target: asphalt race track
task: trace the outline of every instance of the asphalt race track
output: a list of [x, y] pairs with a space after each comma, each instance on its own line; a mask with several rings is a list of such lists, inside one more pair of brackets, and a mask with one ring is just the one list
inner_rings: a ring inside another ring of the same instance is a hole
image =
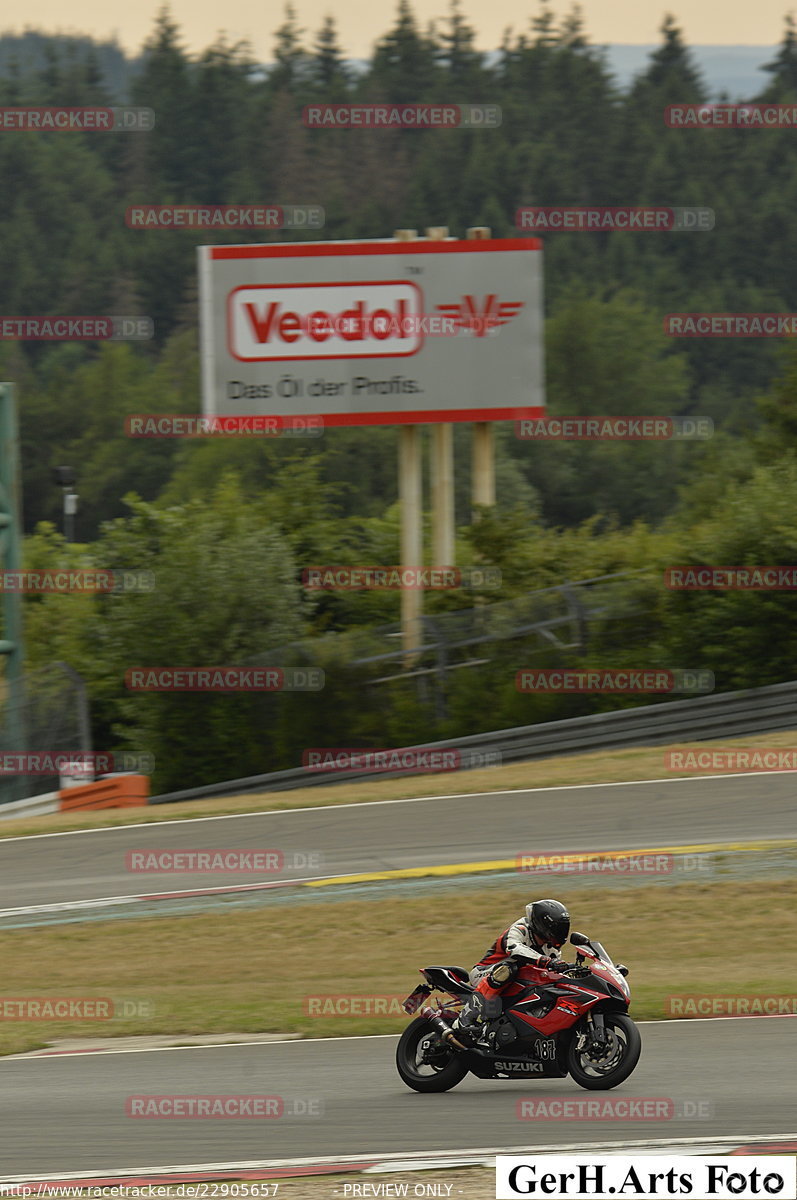
[[[617, 1142], [738, 1137], [740, 1144], [761, 1135], [794, 1135], [796, 1128], [797, 1019], [785, 1016], [643, 1024], [643, 1056], [632, 1078], [611, 1093], [587, 1093], [570, 1080], [537, 1082], [466, 1080], [447, 1095], [423, 1096], [406, 1089], [395, 1072], [393, 1036], [0, 1059], [0, 1177], [123, 1170], [359, 1154]], [[785, 838], [794, 834], [797, 799], [790, 774], [767, 774], [541, 790], [280, 812], [0, 841], [0, 908], [62, 903], [280, 878], [269, 875], [144, 875], [127, 870], [124, 855], [134, 850], [269, 849], [321, 856], [312, 870], [295, 870], [281, 878], [318, 877], [510, 858], [520, 853], [653, 848], [661, 846]], [[134, 1118], [125, 1109], [131, 1096], [281, 1096], [286, 1111], [270, 1120]], [[517, 1100], [544, 1097], [574, 1100], [650, 1098], [672, 1103], [672, 1111], [660, 1119], [520, 1120]]]
[[[797, 790], [790, 772], [508, 792], [414, 801], [343, 806], [166, 823], [91, 832], [0, 840], [0, 909], [225, 885], [328, 876], [433, 865], [513, 858], [520, 853], [651, 848], [676, 844], [789, 837], [797, 828]], [[298, 868], [289, 871], [231, 876], [216, 873], [142, 874], [125, 868], [128, 850], [277, 849], [301, 856]], [[316, 854], [316, 865], [307, 868], [307, 854]]]
[[[793, 1017], [757, 1017], [643, 1024], [643, 1055], [632, 1078], [609, 1093], [586, 1092], [569, 1080], [536, 1083], [467, 1079], [449, 1094], [419, 1095], [405, 1088], [394, 1070], [395, 1037], [310, 1041], [0, 1061], [0, 1176], [258, 1160], [355, 1153], [529, 1146], [584, 1142], [738, 1135], [740, 1140], [797, 1129], [797, 1097], [792, 1067], [797, 1058], [797, 1020]], [[267, 1094], [324, 1104], [322, 1114], [261, 1120], [137, 1119], [124, 1115], [128, 1096]], [[518, 1099], [542, 1096], [586, 1100], [640, 1097], [672, 1099], [675, 1115], [664, 1120], [549, 1120], [532, 1123], [516, 1116]]]

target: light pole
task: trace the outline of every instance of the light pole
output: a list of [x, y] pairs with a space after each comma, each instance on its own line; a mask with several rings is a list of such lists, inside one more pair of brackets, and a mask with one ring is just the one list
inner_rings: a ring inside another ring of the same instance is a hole
[[74, 543], [74, 518], [77, 511], [77, 493], [73, 489], [76, 479], [76, 474], [73, 468], [65, 465], [54, 468], [55, 481], [62, 488], [63, 498], [63, 510], [64, 536], [67, 543]]

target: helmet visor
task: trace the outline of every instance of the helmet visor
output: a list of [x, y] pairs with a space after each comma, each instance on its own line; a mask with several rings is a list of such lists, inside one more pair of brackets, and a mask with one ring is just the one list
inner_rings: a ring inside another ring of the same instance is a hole
[[566, 941], [570, 930], [570, 921], [568, 916], [554, 916], [547, 914], [533, 921], [532, 930], [540, 942], [554, 946], [558, 949], [562, 947]]

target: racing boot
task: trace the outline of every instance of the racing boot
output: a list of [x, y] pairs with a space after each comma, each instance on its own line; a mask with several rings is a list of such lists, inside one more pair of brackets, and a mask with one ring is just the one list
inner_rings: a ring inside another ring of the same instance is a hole
[[482, 1036], [484, 1019], [483, 1010], [483, 1001], [478, 992], [474, 992], [468, 999], [452, 1026], [458, 1041], [464, 1045], [469, 1046], [475, 1046]]

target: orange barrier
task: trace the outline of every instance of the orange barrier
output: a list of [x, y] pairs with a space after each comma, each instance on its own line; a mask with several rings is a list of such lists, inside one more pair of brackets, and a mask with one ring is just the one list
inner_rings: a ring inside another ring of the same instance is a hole
[[127, 774], [67, 788], [59, 791], [59, 810], [64, 811], [86, 810], [147, 805], [149, 795], [149, 777], [144, 775]]

